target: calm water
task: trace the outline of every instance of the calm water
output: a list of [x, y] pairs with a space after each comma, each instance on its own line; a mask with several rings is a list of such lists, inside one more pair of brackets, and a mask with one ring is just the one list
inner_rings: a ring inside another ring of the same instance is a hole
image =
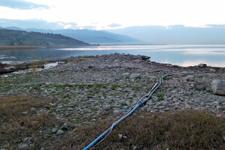
[[225, 45], [125, 45], [119, 46], [100, 46], [81, 48], [57, 49], [46, 49], [24, 50], [0, 50], [0, 61], [4, 62], [11, 61], [19, 61], [38, 60], [53, 59], [64, 58], [72, 56], [85, 56], [92, 55], [90, 56], [97, 55], [117, 53], [140, 55], [146, 55], [151, 57], [151, 60], [163, 63], [169, 63], [184, 66], [197, 65], [195, 64], [205, 63], [212, 66], [216, 66], [225, 67]]

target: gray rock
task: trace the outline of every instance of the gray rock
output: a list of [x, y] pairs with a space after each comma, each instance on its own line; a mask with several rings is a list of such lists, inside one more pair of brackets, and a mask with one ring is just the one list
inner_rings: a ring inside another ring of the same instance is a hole
[[194, 81], [194, 75], [186, 75], [188, 76], [184, 77], [184, 80], [188, 82], [189, 81]]
[[115, 114], [121, 113], [121, 110], [117, 109], [116, 109], [112, 112]]
[[130, 75], [130, 78], [133, 79], [137, 79], [141, 78], [141, 75], [137, 73], [134, 73]]
[[201, 82], [197, 82], [194, 84], [194, 88], [197, 90], [201, 91], [202, 90], [206, 90], [207, 85], [205, 84], [207, 83]]
[[56, 133], [58, 129], [56, 128], [52, 128], [51, 132], [52, 130], [52, 133]]
[[141, 56], [141, 59], [145, 61], [150, 61], [150, 58], [152, 57], [145, 56]]
[[64, 134], [64, 131], [62, 130], [58, 130], [56, 134], [56, 135], [60, 135]]
[[122, 134], [118, 134], [119, 140], [123, 140], [129, 138], [127, 136]]
[[198, 67], [203, 68], [207, 67], [207, 64], [199, 64]]
[[213, 93], [216, 95], [218, 95], [225, 96], [225, 80], [213, 80], [211, 85]]
[[210, 68], [210, 72], [214, 72], [212, 73], [216, 72], [216, 70], [212, 68]]
[[29, 113], [26, 111], [21, 113], [24, 115], [27, 115]]
[[69, 123], [64, 123], [61, 128], [62, 131], [67, 131], [75, 127], [73, 124]]
[[133, 150], [137, 150], [137, 146], [134, 146], [133, 144], [132, 149]]
[[28, 150], [29, 149], [29, 145], [25, 143], [22, 143], [18, 145], [18, 149], [21, 150]]
[[123, 73], [122, 76], [129, 76], [131, 74], [129, 73]]
[[122, 134], [118, 134], [119, 140], [122, 140], [123, 136]]

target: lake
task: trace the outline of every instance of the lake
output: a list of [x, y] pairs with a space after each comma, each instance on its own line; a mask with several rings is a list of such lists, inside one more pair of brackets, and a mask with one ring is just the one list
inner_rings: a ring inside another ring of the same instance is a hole
[[5, 62], [24, 61], [39, 60], [56, 59], [65, 58], [73, 56], [93, 56], [98, 55], [118, 53], [122, 54], [126, 54], [143, 55], [150, 56], [152, 61], [155, 61], [163, 63], [168, 63], [183, 66], [187, 66], [196, 65], [202, 63], [209, 64], [207, 65], [214, 66], [225, 67], [225, 45], [108, 45], [106, 46], [97, 46], [77, 48], [63, 48], [57, 49], [53, 48], [49, 49], [34, 49], [30, 50], [26, 49], [14, 50], [0, 50], [0, 61]]

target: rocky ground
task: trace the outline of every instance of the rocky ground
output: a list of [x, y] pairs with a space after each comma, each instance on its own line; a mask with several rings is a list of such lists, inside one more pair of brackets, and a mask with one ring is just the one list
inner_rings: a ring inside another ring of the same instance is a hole
[[[43, 101], [46, 103], [31, 105], [25, 109], [19, 110], [22, 116], [30, 115], [32, 117], [36, 115], [39, 116], [44, 113], [54, 117], [55, 121], [46, 127], [40, 127], [34, 135], [37, 137], [44, 138], [46, 142], [35, 141], [33, 136], [28, 134], [10, 141], [10, 137], [6, 137], [7, 132], [0, 132], [0, 149], [33, 149], [47, 149], [54, 141], [58, 140], [72, 131], [80, 127], [89, 126], [96, 123], [100, 120], [112, 120], [118, 117], [135, 103], [141, 96], [146, 94], [159, 76], [167, 74], [168, 75], [160, 89], [147, 104], [143, 109], [144, 112], [168, 112], [179, 111], [188, 109], [201, 110], [205, 110], [219, 116], [224, 116], [225, 110], [225, 87], [223, 81], [225, 78], [225, 68], [217, 68], [209, 67], [203, 64], [191, 67], [181, 67], [153, 62], [147, 57], [143, 56], [121, 55], [116, 54], [114, 55], [107, 55], [92, 57], [80, 57], [63, 60], [56, 67], [39, 71], [33, 70], [29, 72], [15, 73], [5, 74], [0, 76], [0, 101], [7, 102], [7, 99], [13, 99], [9, 107], [5, 106], [1, 108], [3, 112], [8, 108], [12, 109], [17, 106], [12, 105], [18, 96], [28, 104], [28, 99], [35, 97], [34, 102]], [[6, 129], [4, 122], [0, 123], [0, 130]], [[1, 116], [7, 115], [2, 112]]]

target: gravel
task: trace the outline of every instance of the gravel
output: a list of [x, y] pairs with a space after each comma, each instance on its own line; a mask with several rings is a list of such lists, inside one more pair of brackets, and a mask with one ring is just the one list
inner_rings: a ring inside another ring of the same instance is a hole
[[[124, 112], [129, 108], [142, 96], [146, 94], [156, 81], [159, 76], [163, 74], [171, 74], [165, 80], [161, 88], [146, 105], [142, 110], [150, 112], [157, 112], [174, 111], [186, 109], [193, 109], [204, 110], [222, 115], [225, 113], [225, 97], [217, 95], [211, 87], [211, 82], [215, 79], [224, 80], [225, 68], [214, 68], [203, 65], [189, 67], [185, 68], [168, 64], [162, 64], [151, 61], [145, 57], [141, 56], [125, 55], [113, 54], [115, 55], [107, 55], [91, 57], [75, 57], [64, 60], [56, 66], [48, 69], [35, 72], [25, 72], [21, 74], [9, 74], [0, 77], [0, 95], [29, 95], [43, 97], [48, 97], [52, 99], [51, 108], [51, 113], [55, 114], [58, 118], [66, 120], [76, 126], [81, 126], [93, 123], [105, 118], [114, 118]], [[66, 131], [60, 129], [51, 129], [58, 135], [62, 135]], [[72, 131], [72, 128], [67, 129]]]

